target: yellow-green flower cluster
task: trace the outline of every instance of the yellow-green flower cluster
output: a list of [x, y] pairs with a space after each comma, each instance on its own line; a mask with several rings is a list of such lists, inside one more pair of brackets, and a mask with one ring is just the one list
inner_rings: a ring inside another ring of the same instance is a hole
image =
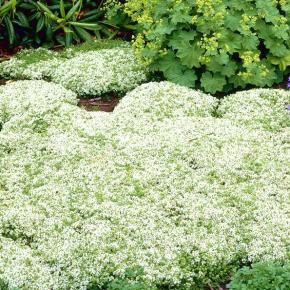
[[[138, 57], [142, 57], [146, 64], [151, 64], [154, 70], [161, 71], [167, 80], [212, 93], [223, 91], [227, 92], [252, 85], [259, 87], [270, 87], [275, 83], [281, 82], [289, 63], [284, 59], [289, 56], [290, 46], [290, 5], [288, 1], [259, 0], [255, 1], [225, 0], [174, 0], [170, 1], [164, 0], [146, 0], [142, 1], [134, 0], [125, 0], [125, 10], [140, 26], [139, 34], [135, 40], [135, 47]], [[250, 62], [245, 58], [245, 54], [254, 54], [259, 56], [251, 59], [251, 65], [246, 64]]]

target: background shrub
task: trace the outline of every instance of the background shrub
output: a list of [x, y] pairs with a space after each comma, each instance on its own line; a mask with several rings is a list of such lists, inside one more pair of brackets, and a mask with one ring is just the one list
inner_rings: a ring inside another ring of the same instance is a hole
[[290, 63], [290, 2], [283, 0], [276, 1], [268, 0], [243, 1], [237, 0], [148, 0], [144, 1], [134, 0], [126, 0], [125, 11], [142, 27], [135, 40], [135, 45], [139, 54], [146, 62], [151, 64], [154, 70], [161, 71], [168, 80], [188, 86], [201, 88], [207, 92], [227, 92], [239, 88], [244, 88], [249, 85], [262, 87], [269, 86], [281, 81]]
[[112, 18], [110, 22], [105, 18], [106, 10], [102, 8], [105, 1], [101, 0], [94, 1], [90, 0], [80, 0], [76, 1], [70, 0], [53, 0], [45, 1], [23, 0], [0, 0], [0, 40], [8, 40], [10, 45], [14, 46], [19, 44], [24, 45], [30, 44], [40, 46], [52, 47], [55, 43], [67, 46], [73, 42], [87, 41], [93, 38], [114, 38], [121, 30], [132, 29], [133, 25], [129, 25], [129, 17], [120, 10], [119, 12], [119, 18]]
[[261, 290], [259, 289], [267, 290], [280, 289], [278, 290], [289, 289], [290, 287], [290, 264], [283, 265], [277, 262], [271, 262], [267, 263], [261, 263], [253, 264], [251, 268], [247, 267], [242, 268], [235, 274], [231, 283], [231, 289], [236, 290]]

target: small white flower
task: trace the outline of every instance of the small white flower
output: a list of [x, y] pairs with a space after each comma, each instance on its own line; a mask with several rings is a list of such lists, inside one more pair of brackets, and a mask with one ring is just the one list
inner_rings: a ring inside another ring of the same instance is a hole
[[[80, 96], [95, 96], [113, 92], [124, 93], [135, 88], [140, 84], [146, 81], [147, 77], [147, 70], [137, 61], [132, 48], [125, 45], [117, 48], [86, 51], [74, 52], [69, 49], [65, 50], [65, 53], [57, 53], [43, 48], [35, 50], [24, 50], [19, 54], [7, 61], [0, 63], [0, 76], [7, 78], [18, 79], [28, 79], [32, 80], [41, 79], [49, 80], [62, 85], [66, 88], [75, 92]], [[29, 58], [36, 59], [31, 63], [24, 60]], [[42, 59], [37, 60], [36, 55], [42, 54]]]
[[[42, 81], [18, 81], [0, 87], [0, 280], [10, 289], [87, 289], [92, 282], [102, 286], [117, 277], [125, 277], [128, 270], [143, 269], [136, 279], [145, 280], [149, 285], [164, 284], [194, 288], [197, 281], [202, 283], [217, 282], [226, 277], [242, 262], [277, 260], [287, 261], [290, 231], [289, 184], [289, 128], [280, 114], [282, 104], [290, 95], [281, 91], [251, 91], [234, 95], [222, 101], [217, 113], [217, 101], [211, 96], [166, 82], [144, 84], [126, 95], [113, 113], [88, 112], [76, 106], [76, 94], [59, 85]], [[244, 114], [237, 110], [241, 106]]]

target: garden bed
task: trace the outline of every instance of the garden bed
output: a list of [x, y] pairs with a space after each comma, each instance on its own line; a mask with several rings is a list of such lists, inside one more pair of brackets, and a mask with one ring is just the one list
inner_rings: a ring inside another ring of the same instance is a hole
[[210, 286], [215, 289], [230, 277], [242, 265], [263, 261], [288, 261], [287, 254], [289, 232], [288, 175], [287, 144], [289, 137], [289, 112], [285, 105], [290, 103], [290, 92], [279, 90], [252, 90], [228, 96], [219, 102], [211, 96], [166, 82], [144, 84], [126, 95], [112, 113], [88, 112], [77, 107], [77, 95], [59, 85], [42, 81], [16, 81], [0, 87], [0, 172], [1, 176], [0, 197], [1, 260], [0, 284], [26, 289], [125, 289], [131, 287], [144, 290], [169, 289], [203, 289]]
[[[290, 262], [289, 249], [290, 225], [289, 182], [290, 94], [290, 6], [289, 1], [240, 1], [236, 0], [178, 1], [140, 1], [136, 0], [116, 1], [0, 1], [0, 290], [255, 290], [290, 289]], [[104, 37], [119, 37], [121, 40], [96, 40]]]

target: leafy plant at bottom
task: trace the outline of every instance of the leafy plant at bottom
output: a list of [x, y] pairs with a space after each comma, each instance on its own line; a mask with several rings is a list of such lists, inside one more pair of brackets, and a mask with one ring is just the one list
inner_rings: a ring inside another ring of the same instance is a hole
[[245, 267], [241, 269], [234, 275], [230, 286], [232, 290], [271, 290], [275, 289], [284, 290], [290, 289], [290, 264], [282, 264], [278, 262], [270, 262], [268, 263], [259, 263], [253, 264], [251, 268], [249, 267]]

